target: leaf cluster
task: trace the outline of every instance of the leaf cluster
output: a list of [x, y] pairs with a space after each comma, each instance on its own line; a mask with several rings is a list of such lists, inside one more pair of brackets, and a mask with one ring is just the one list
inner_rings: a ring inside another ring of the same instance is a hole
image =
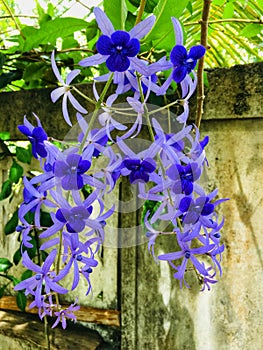
[[[89, 9], [83, 18], [65, 17], [67, 11], [63, 6], [61, 11], [52, 2], [46, 1], [46, 8], [41, 7], [39, 2], [35, 0], [36, 4], [35, 11], [37, 15], [33, 25], [22, 24], [18, 16], [15, 23], [9, 18], [9, 28], [12, 32], [2, 33], [2, 46], [0, 50], [0, 88], [5, 91], [46, 87], [56, 85], [56, 79], [51, 69], [50, 56], [52, 50], [56, 49], [58, 64], [62, 72], [66, 73], [68, 68], [73, 69], [77, 67], [80, 60], [87, 56], [96, 53], [96, 42], [100, 33], [96, 22], [92, 15], [93, 8]], [[263, 4], [256, 0], [213, 0], [211, 6], [208, 37], [208, 48], [206, 56], [206, 67], [220, 67], [259, 61], [263, 56], [263, 50], [262, 46], [263, 36], [262, 32]], [[171, 16], [178, 17], [185, 29], [186, 46], [190, 47], [200, 42], [200, 21], [202, 14], [203, 0], [182, 0], [178, 1], [170, 0], [147, 0], [142, 19], [151, 14], [156, 15], [156, 23], [148, 35], [143, 39], [141, 47], [141, 57], [151, 62], [157, 60], [165, 54], [169, 56], [170, 51], [175, 44]], [[106, 13], [113, 23], [116, 29], [129, 30], [134, 26], [140, 5], [140, 0], [103, 0], [103, 6]], [[91, 81], [94, 75], [103, 75], [107, 70], [103, 64], [97, 71], [93, 68], [81, 68], [81, 74], [76, 78], [76, 83]], [[13, 1], [8, 1], [14, 15], [19, 15]], [[6, 15], [6, 9], [2, 8], [0, 14]], [[73, 5], [77, 1], [69, 1]], [[14, 27], [19, 28], [14, 32]]]

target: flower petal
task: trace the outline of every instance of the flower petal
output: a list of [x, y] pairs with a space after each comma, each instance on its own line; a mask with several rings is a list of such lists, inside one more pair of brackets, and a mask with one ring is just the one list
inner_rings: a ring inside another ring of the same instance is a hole
[[153, 15], [140, 22], [134, 27], [129, 31], [130, 37], [133, 38], [141, 39], [142, 38], [150, 31], [153, 26], [155, 22], [156, 17]]
[[103, 36], [100, 36], [96, 44], [97, 51], [102, 55], [110, 55], [112, 52], [112, 48], [113, 50], [114, 45], [110, 37], [105, 35], [101, 35]]
[[111, 22], [104, 12], [100, 9], [100, 8], [96, 7], [94, 9], [94, 14], [96, 18], [96, 20], [100, 29], [104, 35], [108, 35], [109, 36], [114, 32], [114, 28]]
[[173, 24], [175, 36], [175, 40], [177, 45], [183, 45], [183, 33], [181, 25], [179, 21], [180, 20], [178, 20], [174, 17], [171, 18]]
[[130, 62], [128, 58], [127, 57], [116, 53], [108, 57], [106, 61], [106, 64], [109, 70], [113, 72], [118, 71], [118, 72], [122, 72], [126, 71], [129, 67], [130, 66]]
[[205, 47], [201, 45], [197, 45], [192, 47], [190, 48], [192, 49], [190, 49], [188, 57], [194, 59], [192, 60], [197, 60], [204, 56], [204, 55], [206, 51]]
[[96, 65], [100, 64], [106, 61], [107, 57], [104, 55], [102, 55], [99, 53], [92, 56], [85, 58], [79, 62], [79, 65], [84, 67]]
[[170, 56], [171, 62], [175, 65], [173, 66], [182, 65], [187, 58], [187, 52], [186, 48], [182, 45], [175, 45], [172, 50]]

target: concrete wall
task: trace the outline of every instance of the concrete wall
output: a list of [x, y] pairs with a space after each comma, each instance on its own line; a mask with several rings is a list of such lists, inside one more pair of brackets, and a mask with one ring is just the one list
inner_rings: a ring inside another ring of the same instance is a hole
[[[236, 66], [230, 69], [218, 69], [208, 72], [210, 87], [206, 94], [201, 132], [203, 136], [208, 134], [211, 142], [207, 148], [207, 155], [210, 165], [203, 180], [208, 188], [219, 187], [220, 197], [228, 197], [232, 199], [220, 206], [220, 214], [225, 215], [225, 224], [223, 232], [223, 240], [226, 246], [226, 250], [223, 256], [223, 276], [210, 292], [200, 293], [198, 288], [180, 290], [177, 281], [173, 279], [173, 272], [165, 262], [156, 265], [149, 254], [145, 244], [118, 250], [107, 247], [107, 255], [113, 268], [111, 283], [113, 290], [105, 283], [105, 305], [100, 301], [94, 302], [97, 307], [118, 307], [121, 311], [122, 350], [134, 350], [261, 350], [263, 346], [262, 300], [263, 294], [263, 240], [262, 236], [263, 224], [263, 193], [262, 189], [263, 165], [263, 62], [244, 66]], [[40, 104], [44, 94], [47, 102], [49, 92], [42, 90], [16, 93], [18, 99], [16, 104], [23, 112], [29, 109], [26, 103], [27, 96], [34, 94], [35, 99], [30, 106], [35, 112]], [[56, 119], [59, 114], [59, 107], [53, 106], [43, 123], [52, 135], [57, 129], [62, 119]], [[7, 105], [11, 95], [0, 94], [0, 105], [5, 106], [5, 112], [1, 107], [0, 129], [4, 130], [3, 125], [8, 125], [14, 130], [13, 122], [5, 122], [5, 117], [14, 113]], [[159, 251], [167, 251], [167, 243], [161, 241], [158, 246]], [[123, 222], [136, 219], [133, 212], [130, 217], [123, 218]], [[14, 123], [22, 123], [22, 116], [16, 115]], [[108, 280], [108, 270], [100, 276]], [[124, 198], [128, 195], [122, 187]], [[44, 118], [42, 110], [40, 117]], [[192, 105], [194, 114], [194, 100]], [[99, 282], [100, 287], [104, 284]]]

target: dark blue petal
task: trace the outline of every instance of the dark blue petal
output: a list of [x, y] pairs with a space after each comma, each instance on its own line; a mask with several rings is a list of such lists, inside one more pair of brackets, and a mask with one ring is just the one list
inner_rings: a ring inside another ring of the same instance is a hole
[[181, 183], [183, 184], [182, 188], [183, 186], [183, 190], [186, 195], [190, 195], [193, 191], [193, 183], [189, 181], [185, 181], [185, 180]]
[[194, 59], [192, 60], [197, 60], [204, 56], [206, 50], [204, 46], [200, 45], [196, 45], [198, 46], [194, 46], [190, 49], [188, 57]]
[[176, 83], [180, 83], [185, 77], [187, 73], [187, 66], [178, 66], [178, 67], [174, 69], [173, 74], [173, 78]]
[[59, 220], [61, 222], [65, 223], [67, 221], [64, 216], [61, 209], [58, 209], [55, 216], [56, 216], [57, 220]]
[[98, 52], [103, 55], [110, 55], [114, 46], [112, 41], [109, 36], [103, 35], [98, 39], [96, 46]]
[[90, 167], [91, 163], [87, 160], [81, 160], [78, 165], [78, 171], [77, 169], [78, 174], [84, 174]]
[[139, 159], [126, 159], [123, 161], [123, 165], [129, 170], [135, 170], [139, 167], [141, 162], [140, 161]]
[[152, 173], [156, 168], [156, 164], [154, 160], [150, 158], [146, 158], [146, 159], [142, 161], [141, 166], [145, 172]]
[[176, 45], [172, 50], [170, 55], [170, 59], [174, 66], [183, 65], [185, 60], [187, 59], [187, 51], [185, 47], [181, 45]]
[[47, 140], [47, 135], [43, 128], [39, 127], [37, 127], [33, 129], [32, 133], [32, 137], [36, 138], [38, 141], [42, 141]]
[[125, 56], [121, 54], [115, 53], [116, 54], [112, 54], [106, 61], [106, 65], [109, 70], [113, 72], [118, 71], [118, 72], [122, 72], [126, 71], [129, 67], [130, 66], [130, 62], [128, 58]]
[[212, 203], [208, 203], [206, 204], [205, 204], [201, 213], [201, 215], [206, 216], [211, 214], [214, 210], [214, 205]]
[[20, 132], [27, 136], [31, 135], [31, 131], [25, 126], [23, 125], [19, 125], [18, 128]]
[[45, 147], [43, 143], [36, 143], [36, 150], [37, 154], [43, 158], [45, 158], [47, 156], [47, 152]]
[[125, 46], [129, 43], [130, 39], [130, 35], [127, 32], [119, 30], [117, 31], [115, 31], [111, 36], [112, 42], [113, 42], [115, 46]]
[[193, 202], [191, 198], [189, 197], [185, 197], [180, 201], [179, 208], [179, 209], [182, 213], [187, 212], [192, 202]]
[[130, 40], [130, 41], [126, 46], [125, 54], [130, 57], [134, 57], [135, 56], [139, 53], [140, 49], [140, 43], [138, 39], [134, 38]]

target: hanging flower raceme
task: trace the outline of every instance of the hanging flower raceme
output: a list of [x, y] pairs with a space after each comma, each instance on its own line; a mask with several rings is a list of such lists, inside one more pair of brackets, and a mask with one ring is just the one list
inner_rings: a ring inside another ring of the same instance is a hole
[[[155, 22], [155, 16], [149, 16], [129, 31], [116, 30], [104, 12], [95, 6], [94, 15], [102, 33], [96, 44], [97, 53], [80, 61], [81, 66], [88, 67], [105, 63], [110, 72], [94, 80], [106, 82], [100, 97], [94, 82], [94, 111], [88, 119], [83, 116], [87, 111], [72, 94], [79, 91], [70, 85], [81, 71], [73, 69], [64, 80], [57, 66], [53, 50], [51, 57], [52, 69], [60, 84], [50, 95], [54, 103], [62, 96], [62, 113], [67, 124], [72, 126], [67, 104], [69, 100], [77, 112], [76, 140], [58, 142], [48, 137], [36, 115], [37, 126], [32, 125], [24, 116], [24, 125], [19, 125], [19, 129], [30, 141], [34, 157], [38, 159], [42, 173], [34, 175], [30, 173], [24, 177], [23, 201], [18, 210], [19, 223], [16, 228], [21, 240], [22, 262], [27, 269], [32, 271], [33, 275], [17, 284], [15, 289], [33, 297], [30, 307], [38, 307], [39, 317], [56, 316], [53, 328], [60, 323], [65, 329], [67, 320], [76, 321], [75, 311], [79, 309], [76, 302], [65, 308], [60, 305], [57, 296], [73, 291], [77, 294], [79, 284], [84, 282], [86, 296], [92, 292], [92, 279], [100, 260], [97, 256], [107, 239], [108, 222], [119, 205], [108, 206], [108, 199], [115, 201], [114, 190], [125, 176], [131, 186], [135, 186], [139, 199], [144, 201], [142, 220], [148, 242], [148, 250], [158, 262], [167, 261], [174, 270], [174, 277], [183, 285], [189, 286], [188, 273], [194, 273], [201, 284], [201, 290], [210, 289], [222, 273], [221, 259], [225, 248], [221, 241], [221, 232], [224, 222], [216, 212], [216, 207], [227, 199], [216, 199], [217, 189], [208, 194], [201, 184], [203, 170], [208, 164], [205, 151], [210, 137], [201, 138], [197, 127], [187, 124], [189, 109], [188, 101], [196, 89], [197, 79], [194, 71], [197, 62], [205, 53], [205, 47], [196, 44], [188, 51], [184, 46], [182, 29], [178, 19], [172, 18], [176, 42], [170, 53], [170, 61], [163, 57], [154, 62], [138, 58], [141, 48], [140, 40], [150, 32]], [[164, 116], [168, 105], [151, 109], [148, 103], [154, 95], [164, 95], [173, 81], [181, 86], [181, 96], [173, 103], [181, 106], [180, 114], [173, 120], [167, 112], [167, 118], [159, 117], [158, 112]], [[171, 252], [158, 252], [158, 239], [167, 235], [172, 236], [178, 248]], [[162, 86], [158, 86], [158, 73], [170, 69], [171, 73]], [[115, 105], [120, 94], [128, 93], [125, 98], [128, 103], [125, 107]], [[38, 251], [39, 266], [30, 254], [35, 244], [39, 244]], [[140, 143], [145, 122], [148, 131], [146, 144]], [[43, 223], [43, 210], [48, 210], [48, 224]], [[116, 93], [109, 93], [110, 82], [115, 85]], [[63, 286], [69, 277], [70, 285], [67, 289]], [[90, 96], [85, 96], [81, 96], [90, 101]], [[162, 125], [167, 124], [168, 132]]]

